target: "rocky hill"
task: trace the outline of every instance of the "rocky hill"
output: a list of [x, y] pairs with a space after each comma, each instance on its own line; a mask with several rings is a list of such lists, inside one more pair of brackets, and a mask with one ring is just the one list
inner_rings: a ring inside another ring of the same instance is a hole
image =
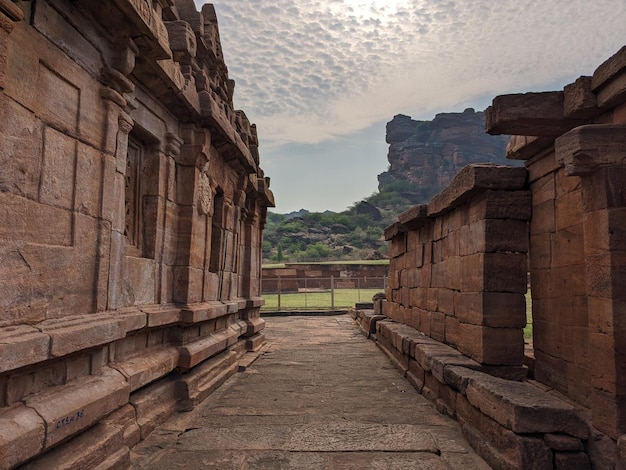
[[403, 115], [397, 115], [387, 125], [387, 141], [390, 145], [388, 154], [389, 170], [379, 176], [379, 191], [340, 213], [310, 213], [304, 209], [290, 214], [269, 213], [264, 235], [263, 254], [264, 262], [342, 260], [357, 259], [377, 259], [386, 256], [387, 248], [383, 235], [383, 229], [395, 221], [399, 213], [418, 203], [426, 203], [437, 193], [446, 187], [460, 169], [470, 163], [489, 162], [512, 164], [504, 158], [508, 137], [486, 135], [484, 128], [484, 113], [468, 109], [463, 112], [439, 114], [431, 121], [417, 121]]
[[420, 193], [419, 202], [426, 202], [449, 183], [461, 168], [471, 163], [490, 162], [508, 164], [513, 163], [505, 159], [505, 150], [508, 140], [508, 136], [492, 136], [485, 133], [484, 126], [485, 118], [483, 112], [476, 112], [471, 107], [460, 113], [438, 113], [432, 121], [416, 121], [405, 115], [397, 115], [387, 125], [386, 141], [389, 145], [388, 160], [390, 165], [388, 171], [378, 176], [380, 190], [397, 180], [408, 181], [416, 186]]

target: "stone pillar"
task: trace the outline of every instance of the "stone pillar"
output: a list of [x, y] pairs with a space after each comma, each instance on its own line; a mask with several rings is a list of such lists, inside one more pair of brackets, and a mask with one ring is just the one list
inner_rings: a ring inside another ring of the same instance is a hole
[[211, 136], [209, 131], [205, 129], [198, 129], [192, 125], [182, 127], [182, 134], [183, 142], [176, 163], [176, 201], [178, 212], [177, 251], [173, 275], [174, 283], [173, 298], [174, 302], [189, 303], [200, 302], [203, 298], [205, 261], [206, 257], [206, 239], [211, 236], [207, 231], [207, 222], [211, 196], [207, 199], [205, 174], [211, 142]]
[[5, 85], [5, 78], [7, 66], [8, 42], [8, 38], [16, 23], [24, 19], [24, 14], [21, 9], [9, 0], [0, 0], [0, 89], [4, 89]]
[[589, 333], [592, 394], [591, 398], [592, 424], [598, 429], [615, 439], [626, 432], [626, 192], [626, 125], [588, 125], [576, 128], [556, 140], [555, 147], [557, 160], [565, 165], [565, 173], [569, 176], [580, 176], [582, 181], [584, 242], [589, 319]]

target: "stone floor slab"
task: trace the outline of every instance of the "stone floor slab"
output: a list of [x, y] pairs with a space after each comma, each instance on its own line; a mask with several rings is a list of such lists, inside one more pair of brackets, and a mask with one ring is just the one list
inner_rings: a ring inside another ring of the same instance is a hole
[[456, 422], [438, 413], [431, 403], [415, 391], [374, 344], [363, 337], [355, 323], [346, 315], [334, 317], [272, 317], [267, 319], [266, 332], [268, 343], [257, 360], [227, 381], [193, 411], [178, 415], [160, 427], [132, 451], [132, 468], [198, 469], [203, 468], [238, 469], [408, 469], [489, 469], [463, 438]]

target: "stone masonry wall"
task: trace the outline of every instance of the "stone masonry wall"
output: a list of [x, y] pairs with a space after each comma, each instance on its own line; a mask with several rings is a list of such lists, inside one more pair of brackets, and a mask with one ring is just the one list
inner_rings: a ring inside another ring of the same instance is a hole
[[[507, 150], [508, 158], [525, 161], [528, 181], [520, 189], [525, 198], [503, 197], [494, 204], [499, 212], [522, 211], [531, 217], [511, 217], [529, 223], [527, 230], [520, 224], [506, 228], [465, 214], [480, 191], [460, 190], [458, 180], [426, 206], [417, 206], [400, 216], [398, 223], [386, 230], [391, 256], [389, 287], [383, 308], [386, 318], [362, 312], [355, 315], [370, 335], [375, 327], [377, 343], [425, 396], [434, 400], [440, 410], [458, 419], [468, 440], [494, 468], [574, 468], [621, 469], [626, 467], [626, 220], [626, 46], [596, 69], [592, 76], [582, 77], [558, 92], [497, 96], [486, 112], [488, 133], [513, 135]], [[533, 323], [534, 377], [504, 375], [501, 368], [487, 369], [486, 363], [514, 364], [512, 353], [488, 332], [494, 327], [503, 332], [524, 325], [515, 302], [497, 302], [488, 292], [524, 293], [512, 279], [524, 280], [529, 267]], [[473, 265], [461, 259], [468, 246], [478, 248], [482, 262]], [[490, 250], [522, 255], [528, 247], [528, 261], [511, 255], [491, 264]], [[463, 293], [468, 284], [485, 288], [478, 302]], [[472, 312], [470, 328], [457, 334], [457, 320], [462, 327], [464, 312]], [[475, 348], [471, 330], [482, 328], [482, 350]], [[451, 204], [459, 193], [462, 204]], [[463, 233], [457, 230], [465, 224], [470, 224]], [[462, 171], [467, 174], [478, 171], [470, 168]], [[450, 301], [449, 289], [456, 291]]]
[[257, 129], [232, 105], [234, 86], [223, 60], [215, 11], [210, 4], [198, 12], [192, 0], [115, 0], [104, 2], [77, 2], [65, 0], [0, 1], [0, 353], [0, 468], [12, 468], [28, 461], [31, 468], [120, 468], [128, 463], [129, 449], [172, 413], [192, 408], [239, 367], [237, 362], [246, 351], [258, 348], [264, 341], [259, 279], [262, 233], [267, 207], [273, 205], [273, 196], [259, 164]]
[[526, 169], [491, 165], [469, 165], [462, 170], [447, 189], [438, 195], [427, 205], [419, 205], [400, 215], [399, 222], [388, 228], [385, 234], [390, 243], [389, 285], [383, 313], [390, 318], [414, 327], [436, 340], [451, 345], [482, 364], [509, 368], [508, 374], [521, 371], [524, 347], [522, 329], [525, 325], [525, 305], [527, 253], [528, 247], [527, 226], [530, 215], [530, 193], [526, 190]]

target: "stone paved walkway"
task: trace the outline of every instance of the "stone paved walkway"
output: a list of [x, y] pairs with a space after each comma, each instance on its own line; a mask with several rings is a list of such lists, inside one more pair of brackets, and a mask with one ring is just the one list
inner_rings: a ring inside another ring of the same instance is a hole
[[334, 317], [297, 317], [267, 318], [266, 332], [268, 343], [260, 357], [242, 373], [236, 374], [192, 412], [182, 413], [156, 430], [132, 452], [133, 469], [198, 469], [202, 468], [237, 469], [489, 469], [462, 438], [458, 424], [437, 412], [433, 405], [414, 390], [373, 343], [363, 337], [349, 316]]

